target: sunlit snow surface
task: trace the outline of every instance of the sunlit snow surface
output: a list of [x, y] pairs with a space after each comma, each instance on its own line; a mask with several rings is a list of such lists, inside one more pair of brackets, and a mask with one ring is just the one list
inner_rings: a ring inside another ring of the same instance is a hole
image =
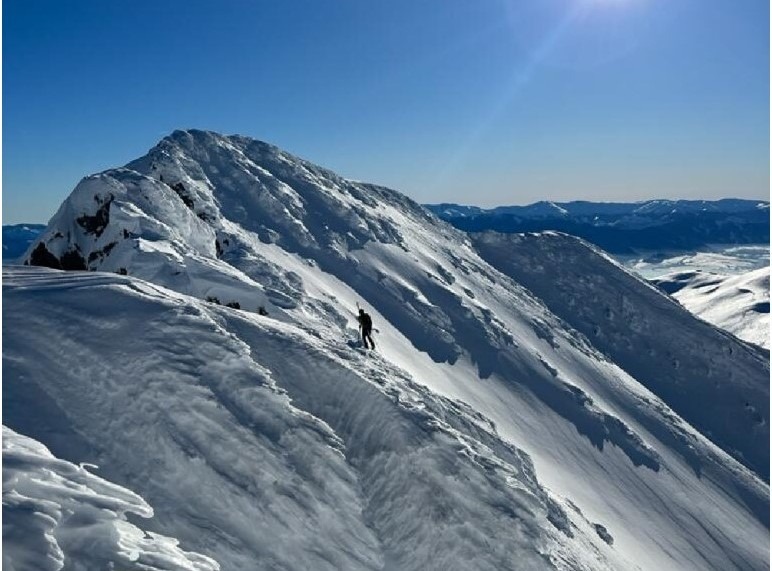
[[686, 308], [701, 318], [730, 332], [745, 340], [766, 348], [770, 347], [769, 294], [770, 273], [768, 245], [749, 245], [745, 246], [716, 246], [709, 251], [689, 254], [647, 256], [623, 258], [623, 262], [634, 271], [649, 279], [675, 298]]
[[685, 307], [703, 319], [720, 327], [747, 341], [769, 349], [770, 322], [769, 318], [770, 304], [770, 269], [766, 267], [738, 275], [728, 276], [709, 272], [693, 271], [668, 274], [652, 280], [658, 286], [669, 293]]
[[[129, 166], [83, 179], [26, 256], [110, 273], [65, 273], [42, 269], [6, 269], [4, 286], [4, 344], [4, 408], [7, 425], [44, 443], [59, 457], [98, 464], [102, 475], [141, 494], [157, 511], [149, 527], [217, 560], [224, 570], [256, 569], [765, 569], [768, 565], [769, 355], [693, 317], [671, 299], [580, 242], [553, 236], [533, 237], [534, 262], [549, 279], [564, 270], [563, 282], [537, 294], [482, 259], [469, 239], [395, 191], [350, 181], [256, 140], [190, 131], [177, 132]], [[583, 319], [601, 326], [596, 337], [582, 333], [540, 300], [564, 286], [580, 285], [568, 298], [581, 303]], [[364, 354], [356, 339], [356, 302], [373, 314], [377, 352]], [[625, 284], [625, 296], [609, 295], [611, 314], [593, 288], [595, 281]], [[647, 352], [639, 356], [622, 344], [633, 326]], [[669, 338], [656, 329], [663, 316], [670, 320]], [[692, 360], [705, 367], [703, 375], [688, 371]], [[215, 297], [242, 310], [205, 302]], [[575, 266], [558, 264], [566, 251]], [[624, 367], [608, 356], [620, 350]]]
[[[529, 457], [497, 436], [490, 423], [462, 404], [438, 397], [378, 355], [368, 357], [323, 333], [198, 301], [137, 280], [106, 274], [71, 274], [42, 269], [5, 269], [6, 329], [18, 331], [5, 345], [6, 411], [10, 421], [34, 433], [53, 425], [76, 434], [56, 444], [61, 455], [100, 464], [102, 473], [119, 481], [131, 481], [157, 512], [147, 527], [180, 539], [185, 547], [205, 552], [227, 569], [282, 568], [299, 569], [610, 569], [631, 565], [600, 540], [593, 526], [576, 509], [550, 495], [538, 482]], [[41, 332], [57, 330], [60, 334], [40, 345]], [[18, 522], [11, 513], [4, 523], [13, 528]]]
[[643, 277], [648, 279], [660, 277], [667, 274], [694, 271], [709, 272], [728, 276], [738, 275], [762, 268], [768, 268], [770, 264], [770, 245], [762, 244], [760, 245], [717, 245], [704, 251], [688, 253], [670, 252], [651, 253], [647, 255], [633, 256], [616, 256], [623, 264]]

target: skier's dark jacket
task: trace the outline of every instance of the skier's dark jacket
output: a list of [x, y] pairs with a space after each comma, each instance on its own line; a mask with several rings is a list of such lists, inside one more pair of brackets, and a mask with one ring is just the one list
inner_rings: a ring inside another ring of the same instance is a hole
[[370, 315], [366, 312], [362, 311], [358, 317], [358, 320], [364, 332], [368, 332], [372, 330], [372, 320]]

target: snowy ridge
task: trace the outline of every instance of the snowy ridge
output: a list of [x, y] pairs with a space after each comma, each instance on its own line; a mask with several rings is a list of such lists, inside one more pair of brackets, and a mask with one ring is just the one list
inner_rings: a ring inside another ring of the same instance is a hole
[[[111, 478], [134, 479], [140, 491], [156, 505], [156, 526], [171, 530], [187, 545], [201, 546], [226, 569], [281, 566], [296, 569], [347, 569], [506, 568], [515, 560], [531, 569], [605, 569], [617, 558], [598, 538], [593, 527], [577, 512], [568, 513], [539, 485], [528, 457], [497, 437], [491, 426], [460, 405], [436, 396], [379, 358], [372, 364], [358, 354], [297, 328], [191, 299], [137, 280], [104, 274], [59, 274], [44, 270], [9, 271], [5, 275], [10, 311], [5, 326], [20, 329], [20, 338], [9, 341], [6, 376], [37, 384], [53, 401], [47, 414], [72, 428], [83, 441], [62, 443], [62, 454], [99, 461]], [[13, 403], [13, 417], [33, 416], [39, 404], [28, 400], [30, 386], [16, 386], [7, 396]], [[65, 330], [37, 353], [31, 353], [32, 337], [43, 327]], [[94, 321], [88, 309], [102, 300], [115, 308], [110, 322]], [[125, 340], [120, 347], [107, 340], [107, 331]], [[58, 369], [63, 378], [49, 379], [45, 372]], [[36, 328], [22, 325], [34, 313]], [[135, 362], [126, 362], [125, 354], [137, 356]]]
[[705, 320], [747, 341], [769, 349], [770, 269], [766, 267], [735, 276], [729, 276], [710, 272], [692, 271], [667, 274], [650, 280], [661, 289], [675, 298], [688, 310]]
[[616, 262], [583, 240], [556, 232], [542, 234], [510, 235], [491, 233], [475, 235], [474, 240], [483, 257], [493, 265], [526, 286], [544, 301], [552, 311], [583, 334], [616, 363], [663, 399], [680, 415], [703, 432], [711, 435], [714, 442], [754, 468], [767, 479], [769, 472], [769, 415], [768, 352], [755, 349], [710, 326], [696, 322], [692, 316], [659, 291], [625, 270]]
[[[261, 569], [281, 564], [291, 568], [510, 569], [531, 561], [534, 568], [585, 569], [762, 569], [768, 565], [768, 485], [717, 446], [727, 435], [704, 435], [677, 415], [676, 400], [627, 372], [523, 285], [485, 262], [467, 237], [393, 190], [349, 181], [265, 143], [200, 131], [177, 131], [131, 165], [83, 179], [25, 257], [31, 264], [105, 271], [113, 275], [14, 270], [6, 276], [6, 325], [20, 333], [5, 341], [4, 368], [11, 373], [3, 396], [16, 403], [10, 425], [47, 443], [59, 456], [84, 460], [98, 449], [99, 463], [114, 481], [130, 484], [156, 507], [158, 529], [215, 558], [227, 570], [259, 557]], [[745, 415], [726, 430], [733, 434], [751, 417], [756, 435], [737, 456], [756, 468], [768, 415], [760, 403], [754, 414], [731, 402], [731, 414]], [[374, 316], [377, 352], [365, 358], [358, 347], [354, 318], [357, 300]], [[741, 382], [759, 396], [768, 375], [768, 362], [745, 349]], [[661, 295], [679, 315], [687, 339], [713, 335], [713, 330]], [[55, 336], [51, 356], [34, 345], [50, 329], [69, 333]], [[222, 491], [229, 509], [197, 492], [206, 486]], [[713, 363], [723, 373], [739, 358], [718, 353]], [[715, 407], [724, 394], [706, 386], [704, 401]], [[82, 438], [59, 439], [62, 450], [54, 449], [54, 435], [68, 430]], [[614, 264], [596, 266], [611, 279], [622, 271]], [[200, 506], [195, 517], [183, 509], [191, 496]], [[53, 413], [35, 417], [41, 402], [48, 402]], [[121, 348], [108, 340], [114, 330], [125, 343]], [[292, 482], [289, 492], [277, 491], [275, 482]], [[126, 355], [142, 355], [139, 366], [127, 363]], [[164, 443], [157, 451], [141, 446], [148, 441]], [[193, 471], [187, 460], [206, 459]], [[239, 310], [205, 302], [214, 298]], [[97, 391], [90, 378], [106, 379]], [[262, 477], [253, 467], [270, 465]]]
[[57, 571], [63, 568], [102, 569], [116, 565], [122, 570], [216, 571], [220, 568], [211, 558], [180, 550], [176, 540], [153, 533], [146, 533], [125, 520], [127, 512], [147, 519], [153, 517], [153, 510], [143, 499], [132, 492], [89, 473], [86, 469], [56, 458], [41, 444], [3, 426], [3, 568], [9, 571]]

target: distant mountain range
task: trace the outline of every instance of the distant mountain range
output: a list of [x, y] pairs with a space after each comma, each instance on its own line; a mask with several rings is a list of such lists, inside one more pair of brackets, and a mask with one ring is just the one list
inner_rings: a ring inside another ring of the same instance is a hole
[[759, 200], [723, 199], [717, 201], [695, 200], [657, 200], [629, 203], [575, 201], [571, 202], [551, 202], [543, 201], [524, 206], [503, 206], [490, 209], [446, 203], [424, 205], [430, 210], [459, 229], [469, 232], [496, 231], [504, 233], [513, 233], [557, 230], [583, 238], [614, 254], [630, 253], [639, 250], [692, 249], [711, 244], [726, 243], [741, 244], [769, 242], [769, 202]]
[[4, 225], [2, 235], [2, 258], [5, 263], [11, 262], [22, 255], [30, 245], [47, 226], [39, 224], [17, 224], [15, 225]]

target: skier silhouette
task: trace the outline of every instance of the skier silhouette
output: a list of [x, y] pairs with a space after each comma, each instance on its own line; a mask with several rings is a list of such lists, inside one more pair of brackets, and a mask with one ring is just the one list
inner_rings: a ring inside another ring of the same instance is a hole
[[370, 344], [370, 349], [375, 349], [375, 345], [372, 336], [372, 320], [370, 315], [360, 308], [358, 317], [359, 327], [362, 337], [362, 341], [366, 350], [368, 347], [368, 339]]

